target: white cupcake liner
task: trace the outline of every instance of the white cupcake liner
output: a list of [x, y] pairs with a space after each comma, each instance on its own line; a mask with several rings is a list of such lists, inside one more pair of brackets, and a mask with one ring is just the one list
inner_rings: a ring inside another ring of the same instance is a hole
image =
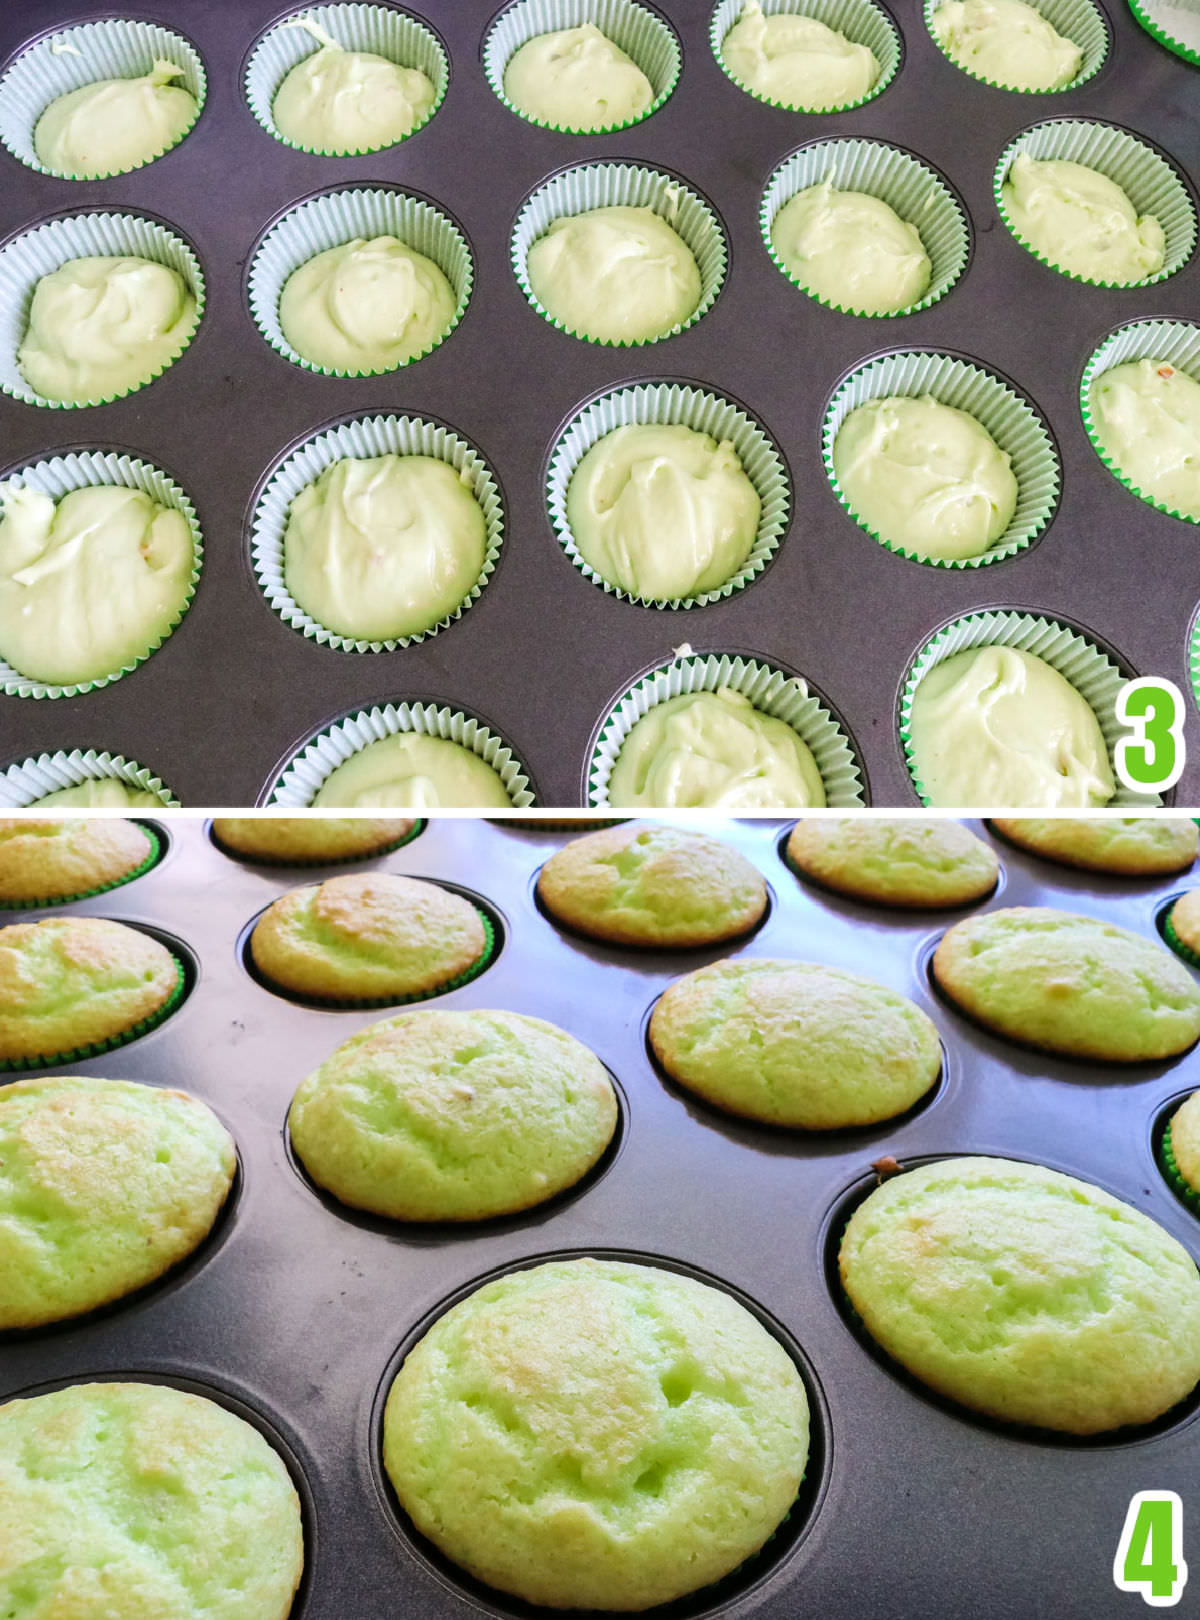
[[48, 495], [57, 502], [70, 491], [89, 487], [118, 486], [142, 491], [160, 505], [181, 512], [188, 526], [194, 552], [188, 593], [172, 620], [138, 657], [118, 669], [88, 681], [65, 685], [48, 684], [22, 675], [0, 657], [0, 689], [7, 695], [38, 699], [72, 697], [113, 684], [149, 658], [169, 638], [190, 607], [199, 580], [203, 559], [203, 538], [194, 507], [186, 494], [170, 477], [154, 465], [113, 452], [83, 451], [59, 456], [17, 469], [0, 480], [0, 484], [16, 483]]
[[[365, 153], [327, 153], [284, 137], [275, 124], [271, 107], [286, 74], [321, 48], [316, 37], [303, 27], [294, 26], [297, 18], [308, 18], [345, 49], [376, 54], [404, 67], [423, 71], [434, 85], [434, 101], [428, 113], [401, 141], [411, 138], [433, 118], [444, 99], [449, 79], [449, 64], [444, 48], [433, 31], [414, 16], [389, 6], [360, 3], [304, 5], [271, 26], [257, 41], [248, 60], [244, 81], [245, 98], [254, 116], [266, 132], [285, 145], [317, 156], [348, 157]], [[366, 151], [386, 150], [400, 142], [392, 142]]]
[[[287, 455], [270, 475], [256, 503], [251, 530], [251, 555], [256, 578], [272, 609], [293, 628], [324, 647], [361, 653], [391, 651], [421, 643], [456, 621], [477, 600], [497, 564], [504, 536], [504, 517], [498, 485], [488, 465], [469, 443], [441, 424], [405, 416], [374, 416], [355, 419], [313, 436]], [[486, 553], [480, 576], [454, 611], [423, 632], [378, 642], [340, 636], [323, 626], [298, 605], [285, 586], [284, 541], [291, 503], [329, 467], [346, 458], [369, 458], [387, 455], [434, 457], [469, 475], [471, 490], [485, 517]]]
[[[760, 207], [760, 228], [770, 258], [789, 280], [821, 305], [856, 315], [886, 319], [914, 313], [932, 306], [948, 293], [966, 269], [972, 243], [966, 216], [960, 202], [941, 175], [925, 161], [900, 148], [867, 138], [816, 141], [799, 149], [780, 164], [769, 181]], [[919, 300], [903, 308], [886, 312], [863, 311], [850, 304], [828, 300], [807, 287], [789, 268], [775, 249], [772, 234], [777, 214], [797, 193], [828, 180], [839, 190], [863, 192], [881, 200], [918, 231], [932, 267], [929, 288]]]
[[856, 754], [845, 732], [824, 704], [810, 692], [805, 682], [761, 661], [726, 655], [688, 655], [656, 668], [635, 681], [603, 718], [587, 766], [587, 807], [609, 807], [608, 788], [612, 770], [623, 743], [637, 721], [658, 704], [685, 694], [729, 688], [742, 694], [759, 710], [790, 725], [811, 750], [824, 784], [828, 809], [861, 809], [867, 802]]
[[[1113, 660], [1086, 636], [1049, 617], [1013, 610], [997, 610], [967, 614], [942, 627], [921, 646], [905, 676], [901, 691], [898, 730], [902, 753], [918, 797], [926, 807], [933, 807], [914, 766], [910, 731], [913, 700], [920, 683], [932, 668], [960, 651], [986, 646], [1013, 646], [1043, 659], [1072, 685], [1094, 711], [1113, 764], [1117, 742], [1127, 733], [1116, 717], [1116, 697], [1128, 680]], [[1114, 770], [1115, 793], [1104, 809], [1134, 808], [1141, 810], [1161, 806], [1164, 801], [1157, 794], [1138, 794], [1125, 787]]]
[[1159, 43], [1193, 67], [1200, 67], [1200, 0], [1173, 0], [1168, 4], [1161, 0], [1129, 0], [1129, 9], [1139, 25]]
[[78, 89], [106, 79], [144, 77], [152, 71], [156, 61], [165, 60], [184, 71], [171, 83], [187, 90], [196, 99], [196, 116], [177, 138], [145, 160], [113, 174], [130, 172], [154, 161], [185, 139], [202, 111], [206, 95], [206, 74], [198, 51], [182, 34], [156, 24], [115, 18], [72, 27], [40, 38], [17, 55], [0, 80], [0, 142], [21, 162], [40, 173], [75, 180], [79, 177], [46, 168], [37, 157], [33, 139], [36, 125], [50, 103]]
[[[657, 14], [633, 0], [517, 0], [494, 21], [483, 44], [483, 71], [494, 93], [511, 112], [537, 127], [587, 135], [612, 134], [646, 120], [666, 103], [677, 84], [682, 66], [681, 48], [671, 27]], [[654, 98], [648, 107], [631, 119], [617, 121], [600, 129], [578, 130], [535, 117], [521, 109], [504, 92], [504, 76], [508, 63], [519, 47], [541, 34], [579, 27], [589, 22], [635, 62], [650, 82]]]
[[297, 751], [270, 788], [265, 801], [269, 807], [309, 808], [326, 780], [338, 766], [370, 744], [404, 732], [414, 732], [461, 744], [497, 771], [515, 809], [524, 809], [536, 804], [525, 768], [506, 743], [478, 720], [446, 706], [399, 703], [360, 710], [322, 729]]
[[136, 762], [107, 752], [73, 750], [42, 755], [13, 764], [0, 774], [0, 807], [14, 809], [27, 808], [49, 794], [77, 786], [91, 780], [113, 779], [155, 796], [168, 808], [180, 808], [179, 802], [161, 779]]
[[[1188, 648], [1188, 666], [1192, 693], [1198, 708], [1200, 708], [1200, 611], [1198, 611], [1192, 625]], [[1200, 817], [1196, 823], [1200, 826]]]
[[[511, 241], [511, 260], [519, 284], [533, 308], [553, 326], [583, 341], [606, 347], [639, 347], [677, 335], [698, 322], [714, 304], [726, 275], [728, 253], [724, 230], [713, 208], [685, 182], [666, 172], [641, 165], [604, 163], [579, 165], [556, 174], [534, 191], [520, 210]], [[611, 206], [649, 207], [674, 228], [695, 257], [701, 278], [701, 297], [695, 310], [675, 327], [650, 339], [631, 342], [593, 338], [577, 332], [552, 315], [536, 297], [527, 277], [527, 256], [532, 244], [547, 232], [555, 220]]]
[[[462, 232], [442, 210], [424, 199], [394, 189], [355, 187], [320, 193], [292, 208], [270, 227], [253, 253], [247, 287], [250, 310], [259, 330], [270, 346], [298, 367], [327, 376], [358, 377], [386, 374], [417, 362], [438, 347], [455, 330], [467, 308], [475, 275], [470, 249]], [[417, 355], [383, 371], [352, 372], [319, 365], [300, 354], [286, 339], [279, 320], [279, 302], [288, 277], [317, 255], [358, 238], [368, 239], [390, 235], [434, 262], [446, 276], [458, 301], [449, 326]]]
[[1200, 516], [1181, 512], [1142, 490], [1125, 475], [1103, 446], [1090, 409], [1090, 391], [1093, 381], [1122, 363], [1146, 359], [1166, 361], [1200, 382], [1200, 324], [1169, 320], [1144, 320], [1132, 323], [1109, 335], [1088, 359], [1082, 376], [1080, 390], [1081, 413], [1086, 433], [1099, 458], [1125, 488], [1147, 504], [1182, 521], [1200, 524]]
[[[1196, 215], [1188, 190], [1174, 163], [1133, 134], [1117, 125], [1076, 118], [1066, 118], [1035, 124], [1018, 135], [1003, 152], [994, 172], [993, 189], [998, 214], [1016, 241], [1037, 260], [1064, 277], [1088, 286], [1115, 287], [1145, 287], [1157, 284], [1179, 271], [1191, 257], [1196, 241]], [[1135, 283], [1096, 282], [1052, 263], [1014, 228], [1003, 201], [1003, 186], [1013, 163], [1020, 153], [1036, 159], [1078, 162], [1108, 177], [1125, 191], [1139, 217], [1154, 216], [1163, 228], [1166, 240], [1164, 264], [1158, 272]]]
[[[787, 530], [790, 512], [789, 478], [781, 454], [758, 423], [731, 401], [692, 386], [662, 383], [618, 389], [590, 403], [572, 418], [553, 449], [546, 478], [550, 520], [564, 551], [581, 573], [612, 596], [656, 608], [685, 609], [717, 602], [744, 588], [768, 566]], [[570, 482], [583, 456], [603, 437], [622, 426], [662, 424], [683, 425], [719, 441], [731, 440], [743, 468], [754, 486], [762, 505], [756, 541], [741, 568], [720, 586], [694, 597], [659, 599], [633, 595], [604, 578], [589, 565], [577, 549], [565, 507]]]
[[956, 68], [978, 81], [1013, 93], [1028, 94], [1055, 94], [1079, 89], [1097, 74], [1107, 59], [1111, 42], [1107, 20], [1093, 0], [1036, 0], [1036, 9], [1057, 32], [1080, 48], [1083, 54], [1079, 70], [1074, 79], [1054, 90], [1032, 90], [991, 79], [960, 62], [947, 51], [933, 30], [932, 19], [945, 0], [924, 0], [924, 17], [933, 43]]
[[[0, 391], [28, 404], [53, 409], [78, 409], [111, 402], [148, 386], [181, 356], [193, 339], [201, 321], [205, 303], [205, 286], [199, 263], [189, 245], [172, 230], [149, 219], [123, 213], [91, 212], [54, 219], [13, 236], [0, 249]], [[118, 393], [87, 402], [52, 400], [34, 392], [18, 367], [17, 353], [26, 334], [33, 295], [39, 281], [73, 259], [93, 256], [136, 257], [160, 263], [178, 272], [196, 301], [194, 322], [165, 363], [148, 378]]]
[[[989, 565], [1027, 549], [1049, 524], [1057, 507], [1060, 484], [1059, 457], [1043, 418], [1027, 400], [992, 373], [966, 360], [930, 352], [902, 352], [881, 356], [852, 372], [837, 388], [826, 411], [822, 431], [822, 459], [836, 498], [856, 523], [887, 549], [926, 566], [962, 569]], [[876, 532], [854, 509], [835, 473], [833, 455], [836, 436], [849, 413], [869, 400], [896, 396], [917, 397], [925, 394], [975, 417], [1009, 458], [1018, 484], [1018, 503], [1007, 529], [989, 551], [969, 558], [925, 557]]]
[[880, 64], [880, 75], [866, 95], [836, 107], [809, 114], [790, 107], [756, 91], [737, 78], [728, 67], [722, 53], [723, 40], [743, 13], [745, 0], [720, 0], [710, 21], [710, 43], [717, 62], [726, 76], [744, 92], [765, 103], [807, 116], [821, 116], [848, 111], [863, 105], [880, 95], [894, 79], [902, 63], [903, 49], [899, 30], [887, 11], [872, 0], [760, 0], [762, 12], [768, 16], [783, 12], [815, 18], [854, 43], [867, 46]]

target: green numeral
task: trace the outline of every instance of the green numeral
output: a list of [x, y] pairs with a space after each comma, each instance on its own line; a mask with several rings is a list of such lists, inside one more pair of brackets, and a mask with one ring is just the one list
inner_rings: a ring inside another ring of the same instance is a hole
[[1121, 1591], [1138, 1592], [1149, 1606], [1166, 1607], [1178, 1604], [1187, 1580], [1187, 1567], [1182, 1556], [1182, 1503], [1177, 1493], [1162, 1491], [1144, 1491], [1134, 1495], [1128, 1508], [1113, 1566], [1114, 1583]]
[[1183, 726], [1185, 708], [1182, 694], [1172, 682], [1163, 678], [1143, 677], [1124, 684], [1118, 695], [1115, 710], [1119, 722], [1132, 728], [1131, 734], [1123, 737], [1116, 744], [1114, 761], [1117, 775], [1124, 786], [1135, 792], [1150, 790], [1165, 791], [1180, 779], [1186, 760]]

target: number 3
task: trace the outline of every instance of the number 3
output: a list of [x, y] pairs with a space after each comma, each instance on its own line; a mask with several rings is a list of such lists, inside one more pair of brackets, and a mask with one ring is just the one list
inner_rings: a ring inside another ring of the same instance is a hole
[[1132, 727], [1131, 735], [1124, 736], [1116, 743], [1114, 760], [1116, 772], [1123, 785], [1134, 792], [1163, 791], [1175, 785], [1184, 770], [1186, 754], [1183, 736], [1184, 702], [1178, 687], [1164, 678], [1142, 677], [1124, 684], [1117, 697], [1115, 711], [1119, 723]]
[[1182, 1505], [1179, 1495], [1168, 1491], [1143, 1491], [1135, 1494], [1130, 1502], [1113, 1564], [1113, 1580], [1119, 1590], [1139, 1593], [1147, 1605], [1167, 1608], [1179, 1604], [1187, 1579], [1187, 1566], [1182, 1555]]

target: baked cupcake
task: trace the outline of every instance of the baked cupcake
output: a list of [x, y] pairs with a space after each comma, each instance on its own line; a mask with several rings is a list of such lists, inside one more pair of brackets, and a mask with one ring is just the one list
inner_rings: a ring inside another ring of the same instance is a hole
[[4, 1485], [8, 1538], [4, 1577], [19, 1614], [46, 1615], [202, 1616], [233, 1620], [287, 1620], [303, 1570], [304, 1550], [300, 1501], [284, 1461], [255, 1427], [213, 1401], [160, 1383], [79, 1383], [0, 1406], [0, 1478]]
[[1200, 1276], [1190, 1255], [1158, 1223], [1091, 1184], [1043, 1167], [1000, 1158], [945, 1159], [887, 1179], [854, 1212], [841, 1243], [839, 1265], [843, 1288], [867, 1331], [891, 1357], [940, 1394], [997, 1420], [1087, 1436], [1152, 1422], [1188, 1395], [1200, 1378]]
[[265, 979], [285, 992], [322, 1001], [392, 1001], [425, 996], [450, 987], [479, 966], [491, 948], [491, 933], [480, 912], [467, 900], [433, 883], [380, 872], [333, 877], [322, 883], [292, 890], [275, 901], [255, 923], [249, 943], [253, 963]]
[[649, 1026], [649, 1043], [670, 1078], [726, 1112], [774, 1125], [811, 1130], [827, 1130], [871, 1125], [908, 1111], [934, 1086], [942, 1065], [938, 1032], [928, 1017], [907, 998], [870, 979], [820, 964], [753, 957], [713, 963], [671, 984], [656, 1004]]
[[28, 1328], [78, 1315], [141, 1289], [191, 1253], [209, 1233], [230, 1191], [237, 1162], [233, 1139], [204, 1103], [179, 1091], [88, 1076], [53, 1077], [19, 1081], [0, 1089], [0, 1159], [6, 1170], [0, 1185], [0, 1225], [4, 1229], [5, 1259], [0, 1294], [0, 1329]]
[[1168, 943], [1177, 954], [1194, 966], [1200, 966], [1200, 889], [1192, 889], [1177, 898], [1163, 920], [1163, 930]]
[[572, 841], [549, 858], [537, 877], [537, 897], [553, 919], [570, 929], [608, 943], [652, 947], [689, 947], [715, 944], [745, 934], [759, 922], [767, 908], [767, 889], [761, 873], [737, 851], [715, 839], [679, 826], [631, 824], [600, 831]]
[[790, 1511], [804, 1473], [809, 1449], [809, 1409], [803, 1382], [788, 1353], [745, 1308], [721, 1291], [679, 1274], [621, 1261], [582, 1259], [547, 1263], [488, 1282], [441, 1316], [407, 1357], [390, 1389], [383, 1422], [383, 1462], [403, 1510], [442, 1553], [486, 1585], [550, 1608], [650, 1609], [719, 1580], [760, 1549]]
[[260, 816], [240, 818], [214, 817], [212, 824], [213, 839], [224, 852], [270, 864], [322, 864], [370, 858], [389, 852], [408, 840], [419, 823], [413, 818], [368, 818], [309, 815], [294, 817]]
[[999, 861], [989, 846], [956, 821], [923, 817], [876, 819], [842, 817], [801, 820], [792, 828], [786, 847], [786, 859], [799, 873], [836, 892], [855, 899], [905, 909], [956, 907], [984, 898], [994, 890], [999, 877]]
[[471, 1221], [528, 1209], [575, 1184], [601, 1157], [614, 1134], [618, 1116], [616, 1096], [605, 1068], [588, 1048], [549, 1022], [504, 1011], [419, 1011], [405, 1013], [357, 1032], [300, 1085], [288, 1115], [292, 1145], [311, 1178], [345, 1204], [388, 1218], [409, 1221]]
[[1168, 1124], [1162, 1147], [1163, 1162], [1169, 1178], [1193, 1208], [1200, 1212], [1200, 1091], [1192, 1093], [1173, 1113]]
[[975, 914], [954, 925], [944, 936], [933, 958], [933, 975], [946, 996], [977, 1021], [1006, 1038], [1047, 1051], [1108, 1062], [1158, 1062], [1186, 1051], [1200, 1036], [1200, 986], [1168, 952], [1146, 938], [1102, 920], [1043, 907], [1016, 907]]
[[64, 901], [117, 886], [144, 871], [156, 859], [160, 845], [154, 836], [131, 820], [5, 817], [0, 818], [0, 906]]
[[1148, 877], [1187, 871], [1195, 860], [1200, 835], [1191, 819], [1149, 816], [1126, 818], [994, 818], [991, 825], [1010, 842], [1037, 855], [1063, 865], [1135, 878]]
[[0, 1066], [19, 1067], [105, 1048], [141, 1033], [171, 1007], [183, 988], [180, 964], [158, 940], [134, 928], [103, 919], [62, 917], [0, 928]]

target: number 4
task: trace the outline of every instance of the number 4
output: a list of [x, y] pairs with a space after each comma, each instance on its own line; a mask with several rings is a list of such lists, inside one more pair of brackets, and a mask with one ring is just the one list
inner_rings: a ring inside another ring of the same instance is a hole
[[1113, 1565], [1114, 1583], [1119, 1590], [1140, 1593], [1145, 1603], [1158, 1608], [1179, 1604], [1187, 1579], [1187, 1566], [1182, 1555], [1182, 1503], [1177, 1493], [1165, 1491], [1143, 1491], [1135, 1494], [1129, 1505]]

